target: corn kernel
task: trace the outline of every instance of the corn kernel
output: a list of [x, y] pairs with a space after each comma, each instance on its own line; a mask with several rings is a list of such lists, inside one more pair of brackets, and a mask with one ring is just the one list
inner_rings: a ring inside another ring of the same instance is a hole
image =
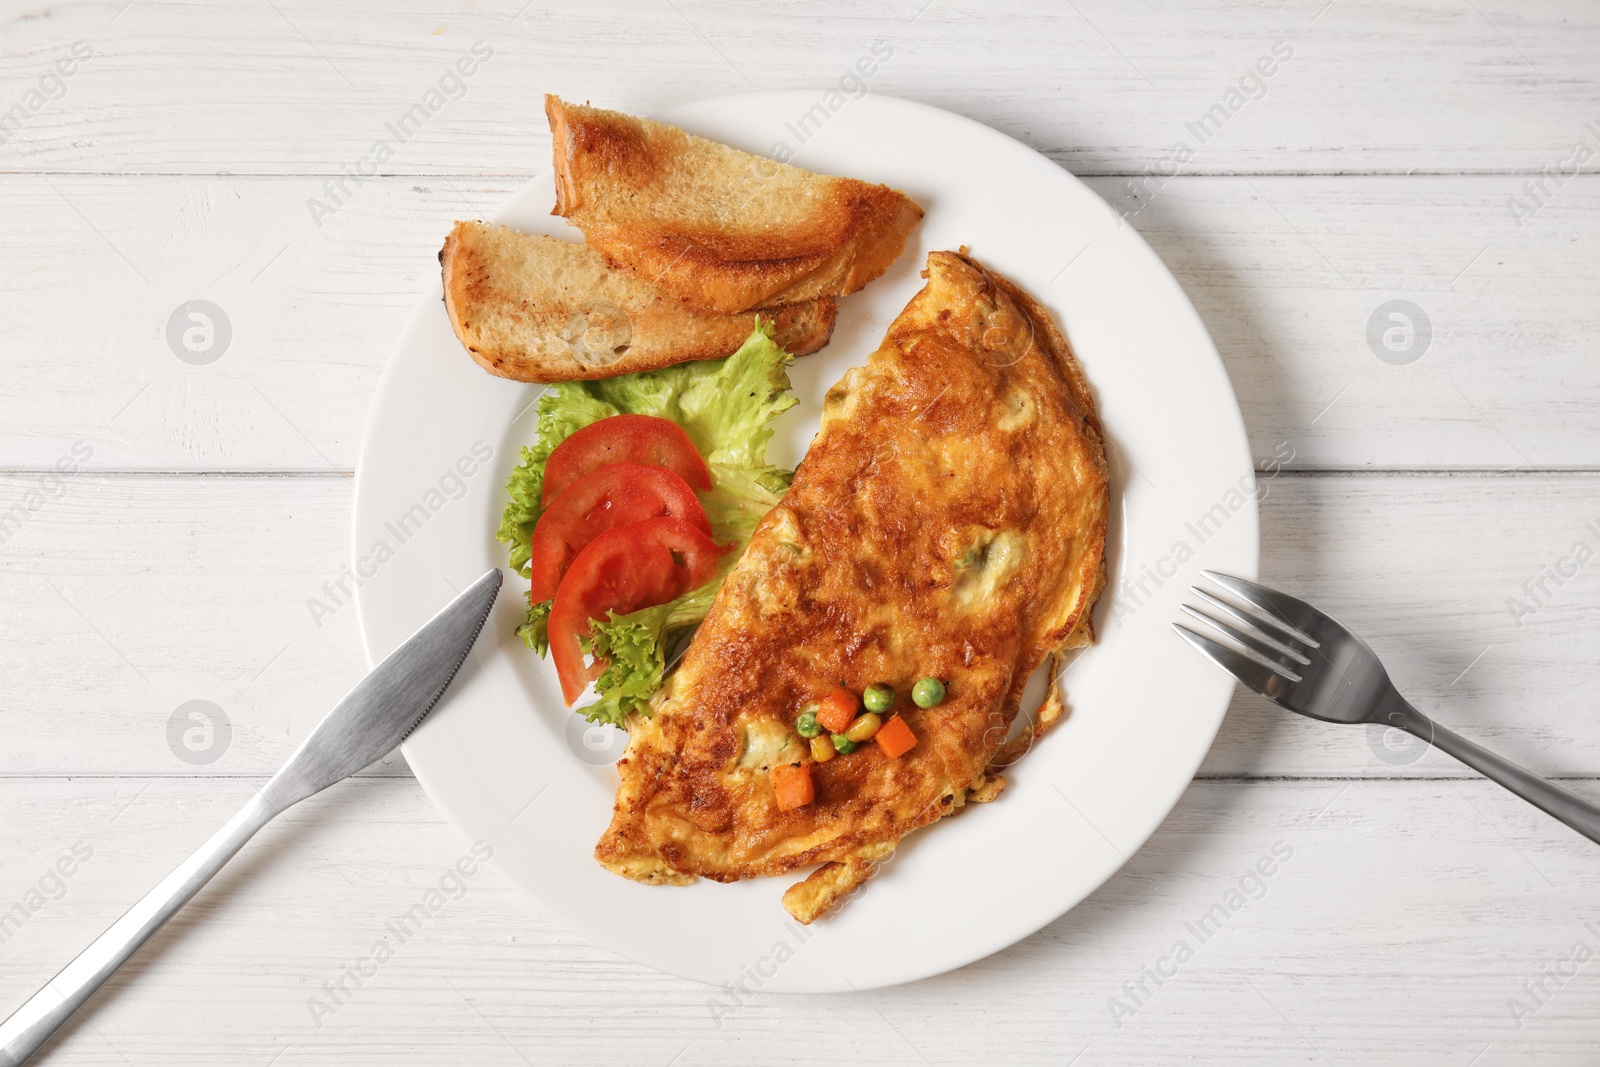
[[877, 732], [883, 723], [881, 717], [877, 713], [868, 712], [860, 715], [852, 722], [845, 732], [845, 736], [854, 742], [860, 743], [871, 739]]

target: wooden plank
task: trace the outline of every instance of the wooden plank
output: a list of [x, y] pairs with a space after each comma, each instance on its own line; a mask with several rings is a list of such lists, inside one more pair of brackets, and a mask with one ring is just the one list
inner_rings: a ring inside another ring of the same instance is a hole
[[[344, 1063], [378, 1055], [407, 1062], [540, 1063], [980, 1063], [1183, 1064], [1205, 1054], [1234, 1063], [1581, 1063], [1600, 1038], [1589, 959], [1535, 1003], [1523, 984], [1568, 963], [1577, 944], [1600, 951], [1588, 890], [1599, 871], [1594, 847], [1486, 782], [1197, 782], [1133, 861], [1079, 907], [1024, 942], [962, 971], [905, 987], [832, 997], [741, 996], [657, 974], [592, 946], [540, 915], [489, 860], [470, 877], [446, 878], [457, 859], [472, 857], [411, 781], [387, 779], [341, 785], [276, 822], [92, 1002], [86, 1019], [57, 1040], [54, 1062], [81, 1064]], [[0, 961], [0, 1004], [16, 1004], [245, 799], [251, 785], [230, 779], [0, 782], [9, 840], [0, 896], [7, 907], [43, 886], [35, 913], [9, 932]], [[330, 1012], [313, 1010], [326, 991], [386, 939], [392, 953]], [[402, 942], [384, 925], [444, 884], [444, 901]], [[76, 845], [90, 857], [57, 883], [48, 873]], [[1533, 1006], [1519, 1021], [1508, 1004], [1514, 997]], [[1144, 969], [1166, 973], [1157, 987]]]
[[[475, 202], [463, 201], [448, 182], [432, 186], [399, 179], [370, 187], [319, 230], [304, 205], [320, 180], [29, 178], [6, 180], [15, 282], [4, 293], [9, 372], [3, 395], [6, 462], [15, 467], [47, 469], [80, 438], [94, 448], [93, 466], [112, 469], [353, 471], [366, 409], [390, 350], [425, 287], [437, 284], [437, 247], [454, 216], [486, 214], [509, 191], [503, 183]], [[201, 366], [180, 359], [183, 304], [194, 299], [209, 301], [218, 332], [210, 339], [218, 358]], [[169, 339], [168, 323], [178, 315], [178, 346]]]
[[[270, 772], [363, 672], [353, 607], [316, 619], [308, 604], [346, 565], [350, 486], [341, 478], [113, 477], [79, 475], [0, 546], [0, 587], [9, 610], [0, 619], [0, 665], [7, 682], [0, 704], [0, 775], [262, 775]], [[1373, 643], [1399, 685], [1425, 712], [1542, 773], [1600, 776], [1600, 725], [1591, 713], [1600, 633], [1587, 628], [1600, 611], [1599, 564], [1570, 560], [1579, 541], [1600, 556], [1600, 475], [1507, 476], [1281, 476], [1265, 483], [1263, 572], [1267, 580], [1323, 606]], [[1239, 695], [1202, 772], [1208, 775], [1439, 776], [1465, 773], [1445, 756], [1418, 750], [1384, 756], [1382, 735], [1299, 720], [1250, 695]], [[186, 763], [167, 735], [169, 720], [191, 699], [216, 703], [233, 725], [229, 747], [207, 763]], [[0, 477], [4, 500], [21, 497], [29, 476]], [[1134, 575], [1155, 561], [1127, 560], [1123, 566]], [[1557, 583], [1546, 571], [1576, 571]], [[382, 773], [406, 773], [397, 759]]]
[[[724, 1], [639, 5], [609, 0], [572, 7], [502, 0], [445, 11], [419, 4], [289, 2], [222, 11], [182, 4], [116, 1], [65, 7], [9, 22], [0, 71], [5, 106], [27, 105], [26, 122], [0, 151], [0, 167], [37, 172], [336, 173], [365, 156], [376, 138], [394, 142], [386, 174], [530, 173], [548, 154], [541, 94], [554, 91], [636, 111], [753, 89], [811, 87], [820, 98], [879, 40], [893, 52], [867, 82], [871, 91], [922, 99], [1013, 133], [1079, 173], [1141, 173], [1169, 158], [1180, 140], [1194, 149], [1184, 167], [1194, 173], [1537, 170], [1556, 161], [1600, 112], [1592, 54], [1600, 32], [1595, 10], [1552, 0], [1468, 4], [1423, 0], [1399, 7], [1376, 0], [1261, 4], [1206, 0], [1150, 16], [1100, 0], [1065, 6], [1034, 0], [999, 11], [976, 0], [875, 0], [843, 14], [832, 4]], [[36, 107], [27, 96], [80, 39], [93, 53], [69, 79], [44, 85]], [[421, 127], [402, 140], [385, 129], [433, 89], [437, 103]], [[440, 84], [479, 40], [493, 55], [468, 79]], [[1190, 128], [1210, 112], [1216, 116], [1203, 138]]]
[[[453, 218], [489, 214], [516, 186], [506, 179], [398, 178], [366, 184], [347, 207], [318, 229], [305, 209], [321, 178], [12, 177], [0, 179], [10, 210], [0, 220], [9, 280], [0, 297], [0, 342], [9, 371], [0, 385], [0, 463], [10, 469], [46, 469], [81, 439], [93, 449], [92, 467], [117, 470], [353, 470], [367, 407], [387, 356], [419, 294], [435, 283], [437, 246]], [[1289, 455], [1300, 468], [1599, 468], [1600, 312], [1592, 296], [1600, 270], [1600, 177], [1571, 180], [1519, 229], [1506, 205], [1526, 178], [1422, 177], [1182, 178], [1158, 186], [1105, 177], [1090, 184], [1128, 217], [1176, 272], [1214, 335], [1236, 386], [1258, 459]], [[167, 339], [166, 323], [192, 297], [218, 304], [232, 327], [230, 345], [218, 361], [200, 367], [179, 360]], [[1395, 298], [1418, 304], [1431, 322], [1432, 340], [1417, 363], [1383, 363], [1368, 342], [1368, 320]]]
[[[344, 479], [109, 478], [77, 474], [3, 545], [3, 669], [8, 681], [0, 715], [0, 768], [7, 773], [268, 775], [364, 672], [355, 607], [347, 603], [314, 619], [306, 601], [323, 597], [322, 583], [339, 580], [347, 548], [351, 487]], [[179, 707], [201, 700], [216, 706], [232, 732], [220, 740]], [[6, 500], [22, 499], [35, 478], [6, 479]], [[403, 760], [395, 755], [383, 767], [405, 774]], [[168, 735], [174, 716], [182, 722], [176, 743]], [[182, 733], [193, 726], [203, 732], [186, 740]]]
[[1513, 213], [1508, 202], [1536, 203], [1517, 177], [1398, 178], [1217, 179], [1158, 184], [1094, 183], [1130, 217], [1184, 285], [1224, 355], [1258, 459], [1293, 454], [1292, 466], [1315, 468], [1543, 468], [1600, 466], [1600, 429], [1590, 414], [1600, 402], [1600, 307], [1589, 297], [1600, 274], [1600, 180], [1581, 178], [1554, 192], [1536, 214]]

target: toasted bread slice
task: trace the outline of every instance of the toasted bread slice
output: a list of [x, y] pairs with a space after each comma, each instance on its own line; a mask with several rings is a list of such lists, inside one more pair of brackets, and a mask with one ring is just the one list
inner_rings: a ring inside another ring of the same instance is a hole
[[[758, 313], [722, 314], [697, 310], [664, 295], [628, 273], [610, 269], [599, 254], [587, 246], [547, 236], [530, 235], [482, 222], [458, 222], [440, 252], [446, 309], [456, 334], [476, 362], [495, 375], [522, 381], [546, 382], [607, 377], [690, 361], [723, 357], [735, 351], [754, 330]], [[774, 322], [777, 342], [796, 355], [813, 352], [828, 342], [837, 313], [837, 300], [824, 298], [763, 311], [760, 317]]]
[[917, 204], [897, 190], [852, 179], [819, 175], [694, 136], [668, 125], [546, 97], [546, 110], [552, 131], [557, 200], [553, 213], [571, 220], [612, 265], [626, 269], [694, 305], [728, 313], [855, 292], [883, 273], [900, 253], [923, 212]]

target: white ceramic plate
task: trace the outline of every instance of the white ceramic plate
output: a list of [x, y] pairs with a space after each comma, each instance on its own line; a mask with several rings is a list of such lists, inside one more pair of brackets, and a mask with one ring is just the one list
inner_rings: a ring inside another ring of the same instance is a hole
[[[600, 869], [590, 853], [611, 815], [618, 747], [562, 706], [553, 670], [514, 641], [527, 582], [511, 574], [485, 637], [444, 703], [402, 750], [430, 797], [469, 841], [485, 840], [501, 867], [551, 913], [593, 941], [646, 965], [704, 982], [770, 991], [858, 991], [926, 977], [972, 962], [1033, 933], [1085, 898], [1136, 852], [1182, 794], [1213, 739], [1228, 704], [1232, 684], [1170, 632], [1182, 591], [1204, 566], [1254, 577], [1259, 544], [1252, 464], [1235, 397], [1210, 338], [1179, 285], [1138, 235], [1089, 189], [1035, 151], [987, 127], [935, 108], [877, 96], [848, 100], [834, 112], [818, 93], [783, 91], [708, 100], [667, 111], [664, 120], [746, 150], [774, 155], [782, 143], [801, 167], [885, 183], [909, 192], [928, 212], [910, 246], [887, 274], [844, 302], [831, 345], [794, 363], [791, 375], [801, 405], [781, 418], [773, 458], [796, 463], [816, 429], [823, 391], [863, 360], [916, 289], [927, 251], [967, 245], [978, 260], [1016, 280], [1054, 312], [1089, 376], [1112, 447], [1114, 515], [1110, 540], [1111, 585], [1097, 612], [1101, 639], [1066, 671], [1070, 718], [1013, 769], [1003, 797], [917, 833], [838, 914], [804, 929], [788, 919], [778, 898], [794, 878], [674, 888], [640, 886]], [[435, 282], [410, 320], [383, 378], [362, 445], [352, 541], [366, 651], [375, 664], [475, 576], [506, 559], [493, 536], [519, 446], [532, 439], [537, 388], [484, 374], [453, 338]], [[530, 182], [496, 217], [521, 230], [580, 237], [549, 212], [554, 194], [549, 176]]]

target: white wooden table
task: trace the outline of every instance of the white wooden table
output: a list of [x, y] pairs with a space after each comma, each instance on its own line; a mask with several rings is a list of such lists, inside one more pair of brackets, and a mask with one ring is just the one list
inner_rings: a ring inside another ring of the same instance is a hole
[[[1045, 151], [1123, 210], [1177, 274], [1211, 329], [1235, 382], [1260, 465], [1290, 457], [1263, 504], [1263, 576], [1334, 611], [1368, 637], [1420, 707], [1524, 764], [1600, 794], [1600, 391], [1600, 85], [1600, 7], [1543, 0], [1198, 2], [1144, 11], [1103, 0], [1000, 6], [981, 0], [555, 2], [544, 0], [180, 3], [157, 0], [0, 1], [0, 517], [0, 789], [0, 910], [0, 1011], [8, 1011], [225, 818], [364, 669], [353, 609], [314, 622], [306, 604], [347, 560], [351, 476], [373, 387], [451, 220], [485, 214], [548, 162], [545, 90], [639, 112], [752, 88], [829, 87], [878, 40], [892, 49], [869, 88], [951, 108]], [[1594, 1064], [1600, 1039], [1600, 850], [1437, 753], [1385, 749], [1383, 737], [1299, 721], [1241, 694], [1196, 782], [1131, 865], [1064, 918], [1008, 951], [945, 977], [861, 996], [755, 997], [719, 1011], [715, 991], [628, 964], [547, 920], [490, 865], [331, 1015], [310, 1007], [465, 850], [397, 758], [283, 817], [112, 982], [41, 1061], [66, 1064], [1023, 1064]], [[374, 173], [330, 199], [386, 129], [481, 40], [493, 52]], [[232, 335], [215, 363], [181, 362], [167, 342], [168, 316], [192, 298], [221, 307]], [[1292, 857], [1203, 945], [1187, 929], [1277, 846]], [[1426, 351], [1401, 328], [1374, 349], [1368, 323], [1392, 299], [1420, 307], [1432, 330]], [[220, 707], [232, 729], [170, 742], [168, 720], [195, 699]], [[1162, 963], [1181, 939], [1194, 958]]]

